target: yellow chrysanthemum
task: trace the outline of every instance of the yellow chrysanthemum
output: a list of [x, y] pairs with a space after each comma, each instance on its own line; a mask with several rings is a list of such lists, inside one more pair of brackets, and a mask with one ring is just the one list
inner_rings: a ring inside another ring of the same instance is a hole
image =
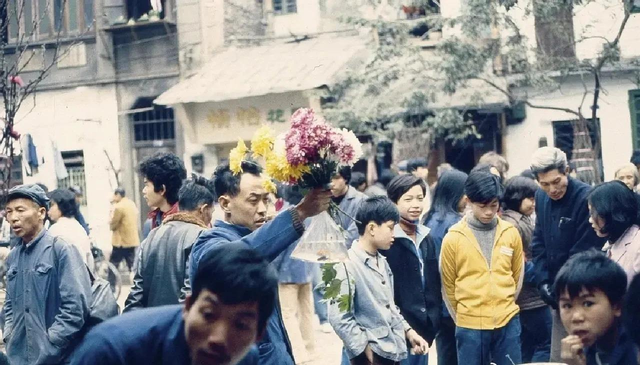
[[309, 166], [303, 165], [293, 166], [289, 164], [284, 154], [271, 153], [267, 155], [265, 169], [267, 174], [272, 177], [281, 182], [289, 183], [297, 181], [306, 173], [310, 172]]
[[275, 139], [273, 131], [269, 126], [263, 126], [255, 132], [251, 141], [251, 149], [253, 153], [253, 158], [262, 157], [266, 158], [268, 154], [272, 151]]
[[243, 140], [239, 139], [237, 146], [230, 151], [229, 158], [229, 163], [230, 169], [234, 175], [239, 174], [243, 172], [242, 167], [242, 163], [246, 154], [248, 150]]
[[272, 181], [270, 177], [266, 176], [263, 181], [263, 187], [267, 192], [271, 193], [276, 194], [277, 190], [276, 184]]

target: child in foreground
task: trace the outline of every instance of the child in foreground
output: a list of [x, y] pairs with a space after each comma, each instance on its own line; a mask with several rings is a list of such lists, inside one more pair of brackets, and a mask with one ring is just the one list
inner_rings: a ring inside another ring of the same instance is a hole
[[399, 222], [399, 213], [395, 206], [386, 196], [376, 196], [364, 200], [356, 215], [359, 240], [354, 242], [348, 253], [349, 261], [335, 265], [337, 279], [342, 281], [339, 297], [347, 295], [351, 298], [347, 308], [341, 307], [336, 300], [332, 301], [329, 308], [329, 320], [335, 331], [342, 340], [351, 365], [378, 365], [397, 364], [408, 356], [407, 342], [411, 345], [413, 352], [419, 355], [426, 354], [428, 350], [428, 343], [413, 330], [402, 316], [394, 301], [394, 290], [393, 275], [387, 261], [378, 251], [387, 250], [391, 247], [394, 237], [394, 226]]
[[623, 302], [627, 286], [627, 276], [622, 268], [603, 254], [594, 250], [590, 250], [575, 255], [568, 260], [559, 271], [554, 284], [559, 303], [560, 318], [568, 334], [562, 341], [561, 356], [563, 361], [570, 365], [637, 365], [637, 351], [631, 337], [623, 328], [621, 319]]

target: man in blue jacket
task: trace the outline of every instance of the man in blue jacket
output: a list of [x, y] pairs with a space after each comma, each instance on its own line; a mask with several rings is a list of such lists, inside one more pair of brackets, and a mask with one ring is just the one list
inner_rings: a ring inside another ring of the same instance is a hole
[[536, 224], [531, 244], [536, 280], [542, 299], [554, 309], [552, 335], [551, 362], [561, 362], [560, 353], [561, 340], [567, 335], [561, 322], [557, 309], [557, 300], [553, 293], [552, 284], [560, 268], [572, 255], [592, 248], [601, 249], [605, 240], [596, 235], [589, 222], [589, 212], [587, 200], [591, 187], [586, 184], [568, 176], [568, 161], [565, 153], [556, 147], [542, 147], [536, 151], [532, 157], [531, 168], [541, 188], [535, 195]]
[[[299, 239], [304, 231], [303, 221], [328, 209], [331, 197], [330, 191], [313, 190], [297, 205], [283, 212], [267, 223], [267, 207], [269, 203], [268, 193], [265, 189], [262, 168], [256, 163], [249, 161], [242, 161], [242, 174], [234, 175], [227, 164], [219, 166], [214, 173], [213, 180], [220, 208], [224, 213], [224, 221], [216, 221], [213, 229], [202, 234], [193, 246], [190, 262], [190, 277], [193, 281], [200, 260], [206, 252], [219, 245], [240, 242], [253, 248], [269, 261], [273, 261], [291, 245]], [[277, 305], [275, 310], [268, 323], [266, 333], [258, 347], [261, 365], [294, 365], [290, 344], [283, 323], [280, 309]]]

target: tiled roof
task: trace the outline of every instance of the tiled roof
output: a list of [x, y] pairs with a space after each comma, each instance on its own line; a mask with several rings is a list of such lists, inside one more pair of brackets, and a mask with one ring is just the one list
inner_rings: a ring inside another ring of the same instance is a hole
[[347, 69], [366, 53], [366, 41], [362, 38], [354, 36], [321, 36], [296, 42], [283, 43], [241, 48], [229, 48], [215, 55], [200, 71], [174, 86], [159, 96], [154, 103], [161, 105], [169, 105], [187, 103], [217, 102], [255, 96], [313, 89], [325, 85], [330, 85], [338, 73]]

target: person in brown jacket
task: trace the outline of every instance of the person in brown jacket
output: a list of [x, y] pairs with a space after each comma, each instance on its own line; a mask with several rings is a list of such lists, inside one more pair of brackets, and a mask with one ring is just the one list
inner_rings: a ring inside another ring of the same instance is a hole
[[138, 220], [138, 210], [134, 202], [125, 197], [125, 191], [121, 187], [115, 190], [113, 199], [114, 205], [110, 224], [110, 228], [112, 232], [112, 243], [113, 249], [110, 260], [116, 267], [124, 259], [130, 271], [132, 271], [133, 265], [135, 258], [135, 250], [140, 244]]
[[517, 176], [507, 180], [505, 184], [505, 192], [503, 200], [503, 210], [502, 218], [516, 227], [521, 237], [526, 260], [525, 265], [525, 276], [522, 289], [516, 301], [520, 309], [522, 352], [522, 359], [523, 363], [536, 362], [548, 362], [550, 357], [552, 316], [549, 308], [541, 298], [531, 276], [533, 267], [531, 262], [532, 256], [530, 246], [534, 230], [535, 220], [532, 215], [535, 211], [535, 196], [538, 186], [534, 180], [526, 177]]

